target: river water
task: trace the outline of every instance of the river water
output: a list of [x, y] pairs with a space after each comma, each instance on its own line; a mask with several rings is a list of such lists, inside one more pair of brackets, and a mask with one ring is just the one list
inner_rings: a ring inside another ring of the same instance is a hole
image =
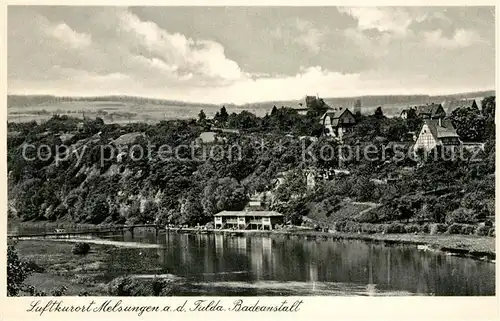
[[341, 241], [329, 239], [309, 239], [305, 237], [288, 235], [258, 236], [233, 236], [218, 234], [181, 234], [173, 232], [155, 234], [154, 230], [137, 230], [133, 233], [127, 232], [103, 237], [97, 242], [126, 245], [105, 263], [114, 278], [112, 267], [127, 265], [141, 266], [139, 274], [146, 276], [156, 275], [188, 279], [190, 286], [183, 289], [181, 295], [429, 295], [450, 296], [495, 295], [495, 263], [448, 255], [438, 252], [418, 250], [414, 245], [386, 245], [361, 241]]
[[230, 236], [219, 234], [192, 234], [162, 233], [156, 238], [154, 232], [127, 234], [113, 237], [117, 241], [134, 241], [160, 244], [158, 249], [136, 249], [141, 255], [147, 251], [154, 251], [161, 272], [192, 279], [194, 285], [188, 294], [222, 295], [226, 294], [241, 295], [421, 295], [495, 295], [495, 264], [441, 253], [418, 250], [415, 246], [395, 245], [391, 246], [361, 241], [340, 241], [328, 239], [313, 240], [297, 236], [275, 235], [270, 237], [252, 236]]

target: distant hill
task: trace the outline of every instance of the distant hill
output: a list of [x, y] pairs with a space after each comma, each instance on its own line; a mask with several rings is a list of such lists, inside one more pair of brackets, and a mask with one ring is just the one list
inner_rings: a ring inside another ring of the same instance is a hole
[[[305, 104], [304, 100], [295, 100], [267, 101], [238, 105], [230, 103], [222, 104], [210, 104], [161, 99], [119, 95], [87, 97], [64, 97], [49, 95], [8, 95], [7, 102], [9, 107], [20, 106], [29, 106], [54, 103], [81, 101], [87, 101], [118, 102], [140, 104], [152, 104], [170, 106], [181, 106], [212, 107], [225, 105], [227, 107], [238, 107], [241, 109], [271, 108], [274, 104], [278, 107], [284, 106], [293, 107], [298, 107], [300, 103]], [[495, 90], [487, 91], [473, 92], [431, 96], [432, 95], [384, 95], [368, 96], [348, 97], [324, 98], [325, 102], [331, 106], [352, 107], [355, 101], [360, 99], [362, 107], [368, 107], [390, 105], [406, 105], [430, 103], [453, 99], [477, 98], [495, 95]]]
[[170, 100], [151, 98], [139, 97], [133, 96], [117, 95], [105, 96], [83, 97], [53, 96], [54, 95], [8, 95], [7, 100], [7, 106], [10, 107], [31, 106], [45, 104], [68, 102], [86, 101], [91, 102], [116, 102], [140, 104], [150, 104], [172, 106], [183, 106], [210, 107], [217, 106], [219, 105]]
[[[445, 95], [437, 95], [433, 96], [429, 95], [378, 95], [368, 96], [346, 97], [340, 97], [328, 98], [322, 97], [327, 104], [332, 106], [352, 107], [355, 101], [359, 99], [362, 106], [367, 106], [371, 107], [375, 106], [394, 105], [405, 105], [420, 104], [436, 102], [440, 103], [445, 100], [473, 98], [491, 96], [495, 95], [495, 90], [490, 90], [488, 91], [470, 92]], [[284, 106], [297, 107], [301, 102], [304, 106], [306, 101], [302, 100], [294, 100], [272, 101], [251, 103], [243, 105], [253, 108], [276, 105], [278, 107]]]

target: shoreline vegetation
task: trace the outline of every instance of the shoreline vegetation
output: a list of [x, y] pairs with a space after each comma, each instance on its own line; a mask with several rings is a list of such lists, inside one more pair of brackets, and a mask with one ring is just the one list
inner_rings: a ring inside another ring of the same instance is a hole
[[[298, 227], [272, 230], [254, 230], [210, 229], [195, 227], [172, 227], [160, 229], [162, 233], [169, 232], [195, 234], [222, 234], [232, 236], [271, 236], [304, 237], [309, 239], [324, 240], [330, 239], [341, 240], [358, 240], [388, 244], [415, 245], [421, 250], [439, 251], [445, 253], [481, 260], [495, 262], [495, 256], [496, 250], [495, 237], [489, 236], [477, 235], [450, 234], [443, 232], [438, 234], [420, 233], [385, 233], [361, 232], [317, 231], [311, 228], [302, 228]], [[120, 225], [108, 225], [98, 226], [87, 224], [44, 222], [18, 222], [16, 226], [25, 228], [48, 229], [64, 229], [68, 232], [73, 231], [83, 232], [89, 230], [112, 228], [120, 227]], [[83, 241], [100, 245], [99, 239], [81, 239], [77, 237], [73, 239], [58, 239], [54, 237], [51, 241], [59, 241], [74, 242]], [[116, 242], [117, 246], [124, 247], [139, 247], [143, 246], [132, 242]], [[160, 246], [152, 244], [144, 244], [145, 247], [156, 248]]]

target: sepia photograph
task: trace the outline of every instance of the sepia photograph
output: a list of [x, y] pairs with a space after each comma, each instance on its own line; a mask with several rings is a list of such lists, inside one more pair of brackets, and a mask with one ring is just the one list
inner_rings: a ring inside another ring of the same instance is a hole
[[[71, 296], [114, 297], [209, 297], [193, 305], [194, 311], [219, 311], [219, 303], [210, 297], [414, 296], [495, 296], [495, 108], [495, 6], [338, 7], [334, 6], [89, 6], [9, 5], [6, 10], [7, 78], [6, 186], [7, 190], [7, 297], [67, 297]], [[232, 311], [298, 311], [304, 301], [294, 298], [274, 306], [245, 305], [245, 300], [233, 300]], [[41, 304], [33, 300], [26, 309], [43, 313]], [[95, 309], [113, 310], [110, 301]]]

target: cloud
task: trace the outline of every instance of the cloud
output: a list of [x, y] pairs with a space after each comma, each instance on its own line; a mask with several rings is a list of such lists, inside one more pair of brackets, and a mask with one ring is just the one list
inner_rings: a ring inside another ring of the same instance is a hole
[[299, 36], [295, 40], [296, 43], [300, 44], [306, 48], [310, 52], [314, 54], [320, 53], [321, 45], [325, 32], [317, 28], [309, 21], [298, 19], [297, 18], [295, 26], [299, 32]]
[[269, 31], [269, 35], [273, 38], [283, 40], [287, 43], [297, 44], [301, 47], [306, 49], [309, 54], [315, 55], [319, 53], [327, 32], [326, 28], [319, 29], [310, 21], [298, 18], [287, 22], [285, 26], [279, 25], [273, 28]]
[[389, 32], [402, 35], [406, 33], [410, 24], [414, 21], [420, 21], [425, 19], [426, 15], [421, 15], [413, 16], [407, 11], [401, 8], [386, 7], [382, 8], [378, 7], [340, 7], [339, 11], [350, 15], [357, 20], [358, 26], [357, 24], [358, 29], [362, 30], [375, 29], [381, 32]]
[[[10, 92], [67, 95], [86, 95], [129, 94], [190, 101], [243, 103], [257, 101], [300, 98], [307, 93], [317, 93], [323, 96], [398, 93], [424, 93], [443, 88], [460, 89], [487, 87], [494, 83], [494, 46], [488, 45], [494, 42], [494, 19], [476, 18], [484, 24], [464, 20], [462, 12], [445, 11], [432, 15], [432, 9], [396, 8], [340, 8], [344, 13], [335, 19], [323, 8], [295, 11], [280, 10], [280, 20], [273, 14], [267, 18], [243, 11], [213, 10], [210, 16], [187, 9], [183, 15], [158, 7], [158, 16], [145, 15], [136, 9], [104, 7], [79, 9], [26, 7], [10, 7], [8, 18], [8, 84]], [[242, 33], [228, 32], [227, 21], [245, 21], [237, 28]], [[442, 15], [438, 22], [430, 17]], [[456, 64], [464, 66], [457, 70]]]
[[47, 26], [44, 31], [50, 36], [51, 36], [65, 44], [70, 46], [75, 49], [84, 48], [90, 46], [92, 42], [91, 35], [84, 33], [79, 33], [70, 28], [66, 23], [61, 23], [56, 25]]
[[451, 38], [445, 37], [443, 34], [442, 30], [436, 30], [423, 33], [424, 39], [427, 45], [434, 47], [448, 49], [452, 49], [463, 48], [471, 46], [476, 44], [485, 42], [478, 33], [472, 30], [457, 29]]
[[378, 58], [384, 56], [389, 53], [392, 38], [388, 33], [383, 33], [377, 36], [368, 36], [364, 31], [354, 28], [348, 28], [343, 31], [344, 36], [355, 44], [358, 49], [362, 50], [364, 54], [372, 58]]
[[170, 33], [165, 30], [160, 28], [157, 24], [149, 21], [141, 21], [139, 17], [126, 10], [119, 14], [119, 32], [115, 35], [121, 38], [124, 42], [132, 40], [133, 42], [129, 44], [132, 50], [137, 51], [146, 56], [155, 56], [151, 60], [150, 67], [159, 69], [162, 72], [170, 72], [181, 78], [204, 81], [208, 80], [215, 81], [232, 81], [240, 78], [244, 75], [236, 62], [227, 58], [225, 54], [223, 46], [217, 42], [203, 39], [195, 40], [178, 33]]
[[[125, 9], [105, 8], [101, 11], [89, 17], [89, 33], [76, 30], [64, 22], [55, 23], [39, 13], [31, 14], [26, 13], [16, 16], [20, 21], [16, 27], [10, 29], [9, 62], [13, 70], [10, 74], [27, 74], [23, 77], [44, 77], [50, 67], [55, 64], [67, 69], [79, 69], [85, 72], [104, 75], [120, 73], [136, 77], [148, 84], [161, 82], [166, 86], [185, 85], [202, 86], [208, 83], [223, 85], [239, 79], [245, 76], [238, 64], [226, 56], [224, 47], [218, 42], [205, 39], [192, 39], [182, 34], [169, 32], [161, 28], [154, 22], [141, 20], [138, 16]], [[23, 53], [33, 64], [28, 69], [23, 59], [13, 52]], [[20, 39], [29, 39], [21, 42]]]

